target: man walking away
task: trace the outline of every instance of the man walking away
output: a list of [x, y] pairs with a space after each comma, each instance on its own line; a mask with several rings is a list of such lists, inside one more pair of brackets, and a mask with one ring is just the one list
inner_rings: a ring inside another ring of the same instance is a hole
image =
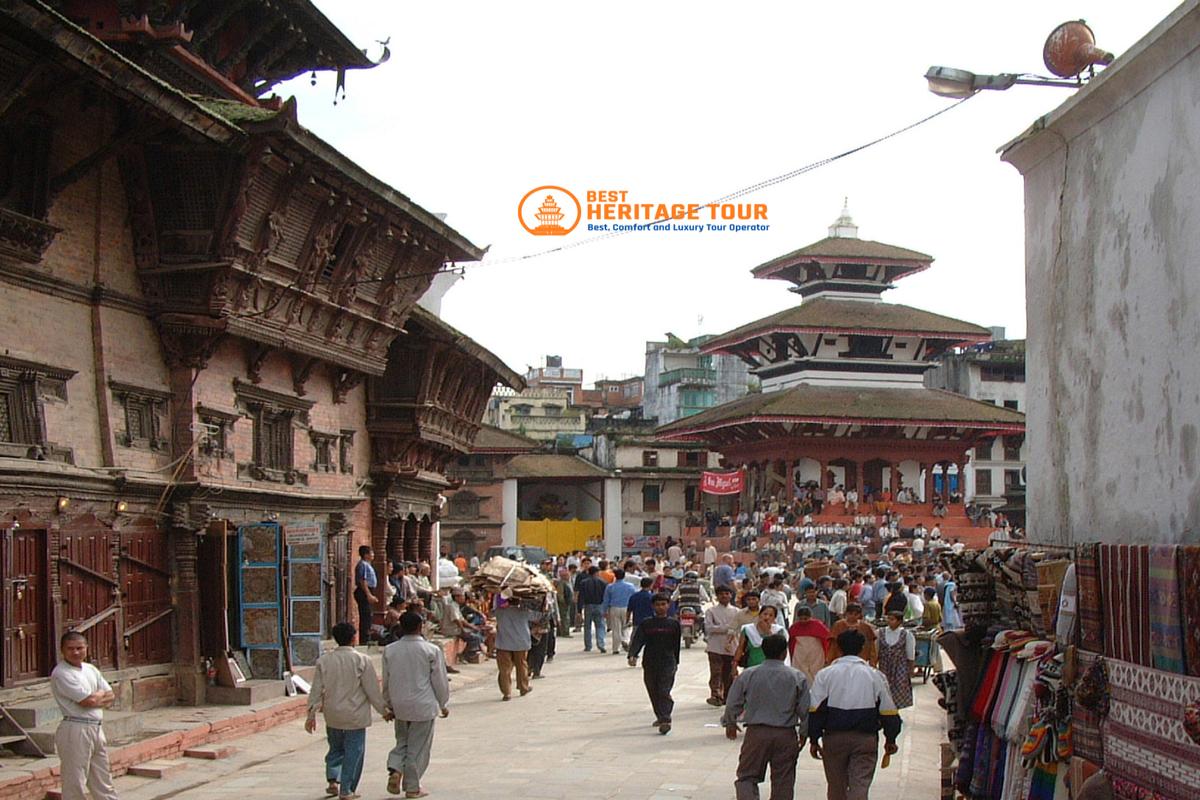
[[362, 772], [366, 741], [366, 729], [372, 724], [371, 711], [372, 706], [388, 721], [392, 718], [380, 690], [378, 678], [370, 658], [354, 649], [355, 626], [346, 621], [333, 626], [331, 633], [339, 647], [321, 656], [315, 666], [308, 702], [308, 714], [304, 729], [311, 734], [316, 730], [316, 713], [321, 710], [325, 717], [328, 750], [325, 761], [327, 785], [326, 794], [347, 800], [360, 797], [356, 792]]
[[807, 736], [809, 708], [809, 688], [807, 676], [785, 663], [789, 643], [781, 634], [763, 638], [762, 648], [766, 659], [762, 664], [744, 671], [733, 683], [722, 719], [728, 739], [737, 739], [739, 716], [746, 729], [734, 786], [737, 800], [759, 800], [758, 784], [765, 780], [768, 763], [771, 771], [771, 800], [792, 800], [794, 794], [796, 763]]
[[359, 547], [360, 560], [355, 569], [355, 586], [354, 597], [358, 608], [359, 624], [359, 643], [365, 645], [369, 643], [371, 630], [373, 611], [372, 604], [378, 602], [379, 598], [374, 593], [377, 583], [377, 577], [372, 564], [373, 556], [372, 548], [366, 544]]
[[668, 595], [660, 593], [653, 600], [654, 616], [642, 622], [633, 633], [628, 662], [631, 667], [636, 666], [638, 656], [644, 646], [643, 671], [644, 682], [656, 717], [654, 724], [659, 728], [660, 735], [670, 732], [673, 704], [671, 693], [680, 656], [681, 628], [678, 620], [667, 616], [671, 601]]
[[611, 641], [614, 655], [619, 654], [623, 645], [628, 652], [629, 645], [626, 624], [629, 600], [638, 590], [625, 580], [625, 571], [618, 567], [614, 572], [615, 580], [607, 586], [603, 597], [601, 610], [611, 635]]
[[80, 632], [70, 631], [61, 636], [60, 648], [63, 659], [55, 667], [51, 675], [52, 694], [62, 713], [62, 719], [55, 733], [55, 744], [60, 763], [63, 800], [85, 800], [85, 787], [94, 800], [117, 800], [117, 795], [112, 783], [105, 736], [101, 728], [103, 709], [113, 706], [115, 696], [111, 687], [96, 667], [86, 662], [88, 641]]
[[707, 637], [706, 652], [709, 663], [710, 678], [709, 683], [710, 695], [705, 702], [714, 706], [724, 705], [733, 679], [734, 668], [733, 655], [736, 649], [739, 629], [736, 625], [739, 610], [731, 604], [732, 593], [729, 587], [722, 586], [716, 590], [717, 604], [706, 610], [704, 617], [705, 632]]
[[901, 721], [883, 675], [860, 658], [865, 641], [861, 633], [852, 629], [840, 633], [836, 642], [843, 655], [818, 673], [811, 692], [809, 727], [812, 757], [822, 760], [827, 781], [827, 800], [867, 800], [878, 756], [878, 731], [882, 728], [885, 739], [885, 752], [892, 755], [898, 751], [896, 740], [901, 728]]
[[583, 615], [584, 639], [584, 652], [590, 652], [592, 648], [594, 628], [596, 645], [601, 653], [606, 652], [605, 643], [606, 628], [602, 608], [608, 584], [598, 577], [599, 567], [589, 566], [587, 576], [581, 579], [576, 589], [576, 593]]
[[382, 664], [384, 702], [394, 715], [395, 747], [389, 752], [387, 764], [389, 774], [387, 788], [390, 794], [399, 794], [402, 788], [407, 798], [419, 798], [429, 794], [421, 788], [420, 781], [429, 763], [435, 718], [448, 716], [449, 684], [442, 650], [424, 639], [422, 632], [423, 619], [416, 612], [405, 612], [399, 622], [402, 638], [384, 649]]
[[495, 615], [497, 627], [496, 643], [499, 687], [504, 701], [511, 700], [512, 676], [515, 668], [517, 687], [521, 696], [530, 693], [528, 656], [532, 645], [530, 626], [530, 613], [515, 602], [498, 597]]
[[640, 590], [631, 597], [628, 604], [628, 617], [627, 622], [631, 631], [637, 627], [643, 621], [653, 616], [653, 593], [651, 589], [654, 581], [653, 577], [643, 577], [640, 581]]

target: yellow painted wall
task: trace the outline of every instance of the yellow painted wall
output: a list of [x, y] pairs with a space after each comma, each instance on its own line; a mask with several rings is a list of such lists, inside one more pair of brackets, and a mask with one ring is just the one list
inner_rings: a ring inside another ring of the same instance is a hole
[[571, 520], [567, 521], [547, 520], [518, 520], [517, 543], [521, 545], [543, 547], [551, 554], [563, 554], [576, 550], [585, 550], [589, 539], [603, 539], [603, 523], [599, 520]]

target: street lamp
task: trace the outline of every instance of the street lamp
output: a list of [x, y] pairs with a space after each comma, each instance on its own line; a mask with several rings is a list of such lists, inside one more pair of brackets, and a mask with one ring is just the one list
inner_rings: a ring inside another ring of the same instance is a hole
[[930, 91], [942, 97], [958, 99], [969, 97], [982, 90], [1006, 90], [1015, 85], [1057, 86], [1076, 89], [1083, 84], [1085, 69], [1089, 78], [1094, 76], [1094, 65], [1109, 65], [1114, 59], [1114, 55], [1097, 47], [1093, 33], [1083, 20], [1062, 23], [1048, 36], [1043, 51], [1043, 59], [1046, 66], [1058, 79], [1025, 74], [1004, 73], [992, 75], [979, 75], [966, 70], [937, 66], [930, 67], [925, 76]]

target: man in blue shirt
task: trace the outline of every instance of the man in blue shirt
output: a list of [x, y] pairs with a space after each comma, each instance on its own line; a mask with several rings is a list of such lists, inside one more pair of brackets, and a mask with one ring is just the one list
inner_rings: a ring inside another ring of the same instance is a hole
[[721, 559], [721, 563], [717, 565], [714, 569], [712, 580], [714, 591], [722, 587], [726, 587], [736, 594], [735, 579], [735, 574], [732, 565], [732, 557], [728, 554], [724, 554]]
[[380, 599], [374, 592], [377, 585], [377, 577], [372, 564], [373, 556], [372, 548], [368, 545], [362, 545], [359, 549], [360, 561], [356, 564], [355, 575], [355, 586], [354, 595], [358, 609], [359, 621], [359, 644], [365, 645], [370, 641], [370, 637], [373, 613], [372, 603], [378, 603]]
[[643, 620], [653, 616], [653, 594], [651, 590], [653, 583], [653, 578], [645, 577], [640, 580], [640, 591], [632, 595], [628, 603], [629, 620], [632, 628], [637, 628]]
[[628, 653], [629, 644], [628, 638], [630, 631], [626, 624], [630, 598], [638, 591], [624, 579], [625, 574], [623, 569], [617, 568], [614, 572], [615, 581], [606, 587], [601, 609], [607, 621], [612, 637], [613, 654], [618, 655], [623, 645]]

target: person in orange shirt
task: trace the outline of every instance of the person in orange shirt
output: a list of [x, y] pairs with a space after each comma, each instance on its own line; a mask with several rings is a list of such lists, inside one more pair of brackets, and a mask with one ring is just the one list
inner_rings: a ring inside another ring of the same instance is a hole
[[456, 565], [461, 575], [465, 575], [468, 568], [468, 562], [464, 554], [460, 552], [456, 556], [453, 563]]
[[599, 571], [598, 576], [608, 584], [612, 584], [616, 579], [615, 575], [611, 569], [608, 560], [601, 560], [598, 565], [599, 567]]
[[874, 666], [877, 660], [876, 640], [870, 637], [876, 637], [875, 627], [863, 620], [863, 607], [858, 603], [851, 603], [847, 605], [844, 617], [836, 622], [830, 632], [832, 638], [826, 654], [827, 664], [844, 655], [837, 644], [837, 636], [847, 630], [856, 630], [863, 635], [865, 642], [860, 657], [869, 664]]

